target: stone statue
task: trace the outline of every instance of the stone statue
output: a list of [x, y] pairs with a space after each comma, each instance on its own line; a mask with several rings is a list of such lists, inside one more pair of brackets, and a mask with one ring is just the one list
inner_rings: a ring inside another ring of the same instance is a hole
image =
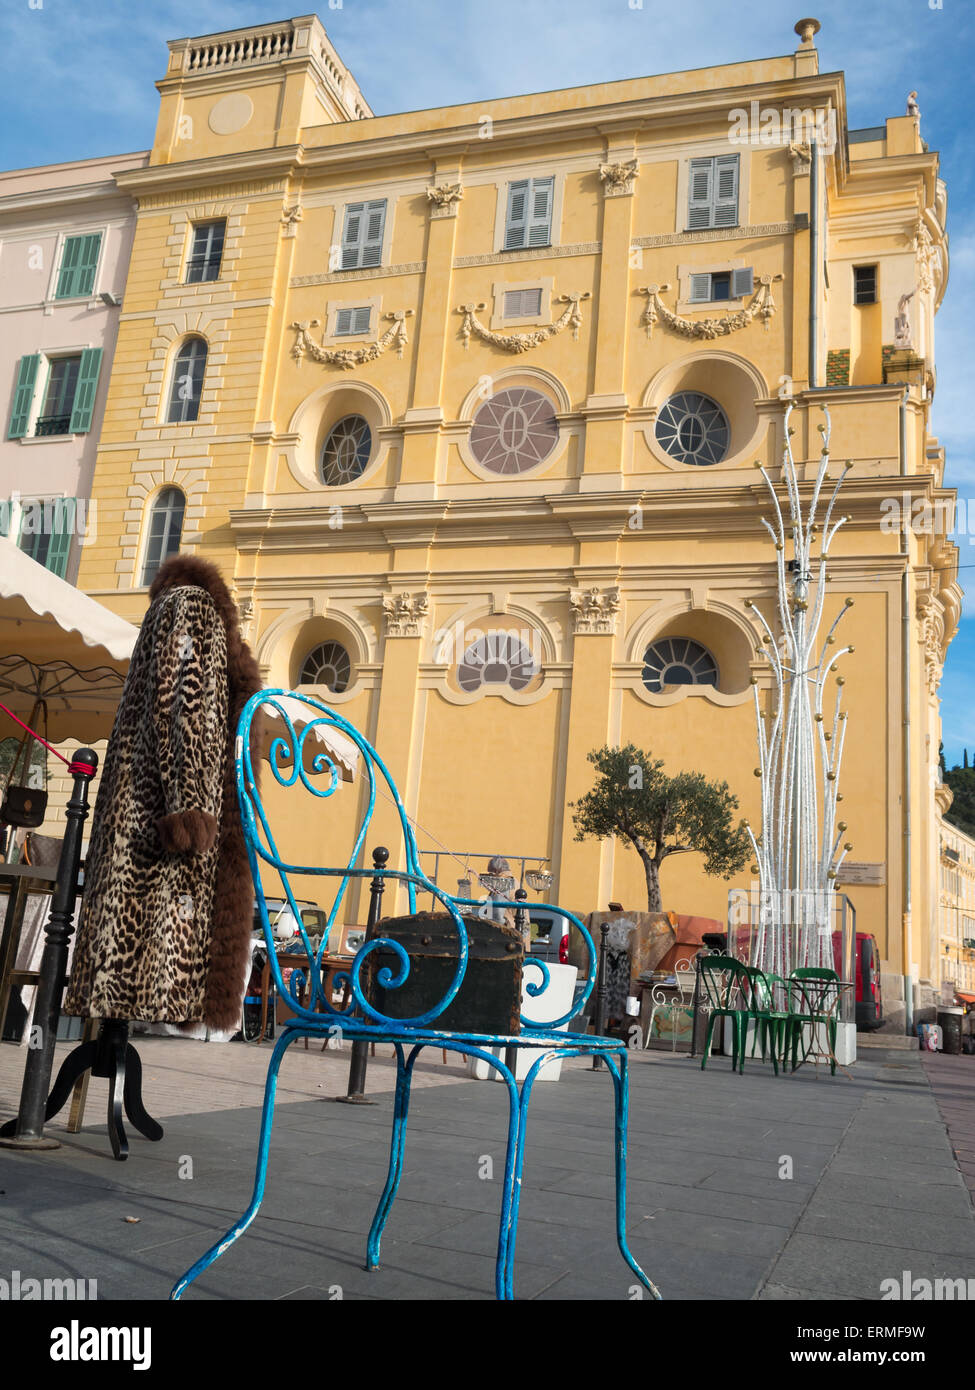
[[920, 112], [917, 100], [917, 91], [910, 91], [907, 101], [906, 115], [920, 117]]
[[898, 309], [894, 323], [894, 343], [896, 348], [909, 348], [913, 346], [912, 333], [908, 309], [909, 302], [914, 296], [913, 290], [910, 294], [901, 294], [898, 304]]

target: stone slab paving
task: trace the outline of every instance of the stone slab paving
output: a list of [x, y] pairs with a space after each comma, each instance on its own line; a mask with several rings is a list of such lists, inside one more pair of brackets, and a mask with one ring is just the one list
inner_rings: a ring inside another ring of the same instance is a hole
[[938, 1108], [947, 1129], [949, 1141], [971, 1198], [975, 1203], [975, 1057], [925, 1052], [921, 1054], [925, 1072], [931, 1085]]
[[[843, 1075], [807, 1068], [776, 1079], [762, 1063], [750, 1061], [741, 1077], [719, 1056], [704, 1071], [685, 1055], [632, 1054], [628, 1192], [631, 1250], [668, 1299], [879, 1299], [884, 1277], [959, 1278], [975, 1274], [975, 1215], [921, 1056], [876, 1050]], [[366, 1234], [386, 1175], [393, 1070], [382, 1056], [370, 1064], [371, 1108], [330, 1104], [326, 1097], [343, 1092], [349, 1056], [299, 1048], [284, 1059], [265, 1204], [253, 1226], [193, 1287], [186, 1297], [209, 1299], [491, 1299], [507, 1115], [506, 1091], [430, 1054], [413, 1100], [405, 1175], [385, 1236], [381, 1271], [363, 1269]], [[111, 1160], [95, 1081], [84, 1131], [74, 1136], [51, 1124], [62, 1149], [32, 1156], [0, 1149], [0, 1275], [96, 1278], [103, 1299], [165, 1298], [172, 1283], [245, 1210], [252, 1188], [266, 1048], [145, 1038], [146, 1102], [167, 1131], [158, 1145], [133, 1134], [127, 1163]], [[612, 1081], [581, 1060], [567, 1065], [559, 1082], [535, 1086], [529, 1121], [515, 1285], [519, 1300], [629, 1299], [636, 1282], [614, 1246]], [[14, 1109], [24, 1053], [0, 1047], [0, 1118]], [[964, 1112], [968, 1090], [948, 1098]]]

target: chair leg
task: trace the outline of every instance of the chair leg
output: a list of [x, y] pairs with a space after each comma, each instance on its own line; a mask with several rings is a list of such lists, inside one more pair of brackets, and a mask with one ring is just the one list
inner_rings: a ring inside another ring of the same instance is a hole
[[701, 1070], [705, 1069], [712, 1037], [713, 1030], [716, 1019], [715, 1015], [712, 1011], [709, 1015], [702, 1055]]
[[170, 1300], [178, 1300], [188, 1285], [192, 1282], [236, 1241], [253, 1221], [263, 1201], [278, 1073], [285, 1050], [302, 1034], [286, 1029], [276, 1043], [270, 1060], [265, 1089], [254, 1188], [250, 1204], [239, 1220], [184, 1274], [171, 1291]]
[[617, 1243], [623, 1259], [654, 1299], [661, 1300], [660, 1292], [639, 1265], [629, 1249], [626, 1237], [626, 1165], [628, 1114], [628, 1057], [625, 1050], [620, 1050], [618, 1071], [609, 1053], [605, 1055], [606, 1066], [613, 1076], [615, 1104], [615, 1163]]
[[422, 1049], [418, 1046], [413, 1048], [407, 1062], [401, 1043], [394, 1043], [397, 1065], [397, 1076], [388, 1173], [385, 1187], [379, 1201], [368, 1236], [366, 1268], [370, 1271], [379, 1269], [381, 1237], [401, 1181], [413, 1064], [416, 1057]]

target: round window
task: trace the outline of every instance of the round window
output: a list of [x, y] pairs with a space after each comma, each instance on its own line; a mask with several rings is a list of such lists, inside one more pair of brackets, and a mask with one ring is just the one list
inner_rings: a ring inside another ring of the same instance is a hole
[[352, 482], [360, 476], [368, 464], [372, 447], [372, 435], [367, 421], [360, 415], [349, 415], [339, 420], [331, 429], [326, 439], [322, 453], [321, 468], [322, 479], [326, 485], [336, 486]]
[[698, 392], [684, 391], [671, 396], [658, 412], [655, 428], [656, 440], [667, 453], [681, 463], [696, 465], [711, 465], [720, 461], [727, 455], [730, 436], [728, 420], [720, 406], [712, 399]]
[[539, 668], [528, 646], [512, 634], [505, 631], [491, 631], [479, 638], [466, 649], [458, 668], [458, 683], [464, 691], [470, 693], [486, 685], [506, 685], [517, 692], [525, 689], [537, 675]]
[[660, 639], [646, 648], [642, 676], [645, 687], [652, 693], [663, 693], [668, 686], [691, 685], [716, 685], [718, 678], [717, 664], [710, 653], [700, 644], [690, 639], [676, 637]]
[[329, 641], [319, 645], [308, 655], [303, 663], [299, 680], [299, 685], [323, 685], [333, 693], [343, 693], [348, 687], [351, 675], [351, 662], [348, 652], [339, 642]]
[[553, 450], [558, 440], [558, 425], [551, 402], [539, 392], [526, 388], [516, 387], [501, 391], [483, 404], [475, 414], [470, 435], [470, 448], [474, 457], [485, 469], [498, 474], [519, 474], [531, 469], [543, 461]]

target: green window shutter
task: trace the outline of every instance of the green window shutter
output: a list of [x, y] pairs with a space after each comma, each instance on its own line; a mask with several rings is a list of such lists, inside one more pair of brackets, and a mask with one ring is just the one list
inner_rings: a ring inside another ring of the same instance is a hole
[[83, 296], [91, 293], [94, 283], [101, 241], [101, 233], [66, 238], [62, 253], [61, 265], [55, 295], [57, 299]]
[[76, 507], [76, 499], [70, 498], [54, 499], [51, 510], [52, 522], [49, 545], [45, 563], [47, 569], [61, 578], [65, 577], [73, 532]]
[[37, 374], [40, 360], [40, 353], [26, 355], [20, 359], [17, 382], [14, 395], [14, 400], [7, 437], [11, 440], [26, 437], [29, 423]]
[[69, 426], [69, 433], [86, 433], [90, 430], [102, 356], [102, 348], [87, 349], [82, 352], [77, 383]]

